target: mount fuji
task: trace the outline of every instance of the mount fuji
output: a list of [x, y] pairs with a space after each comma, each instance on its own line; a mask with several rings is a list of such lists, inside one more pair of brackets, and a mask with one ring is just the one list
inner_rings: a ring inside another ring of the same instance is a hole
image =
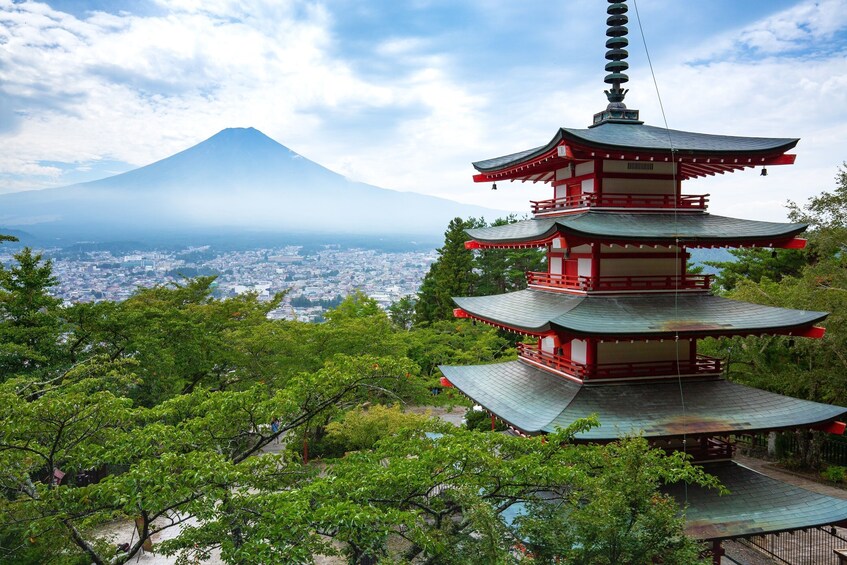
[[69, 186], [0, 195], [0, 233], [21, 230], [40, 238], [115, 240], [132, 238], [161, 240], [171, 235], [239, 233], [243, 232], [272, 233], [440, 236], [451, 218], [472, 216], [493, 219], [504, 212], [410, 192], [398, 192], [350, 180], [302, 156], [253, 128], [225, 129], [205, 141], [169, 157], [134, 170], [103, 179]]

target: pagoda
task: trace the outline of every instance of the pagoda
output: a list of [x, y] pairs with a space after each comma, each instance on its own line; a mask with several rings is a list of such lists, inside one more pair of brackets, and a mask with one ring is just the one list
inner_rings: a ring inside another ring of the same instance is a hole
[[794, 164], [797, 139], [724, 136], [680, 131], [643, 124], [637, 111], [624, 105], [627, 62], [627, 4], [609, 0], [606, 60], [607, 105], [586, 129], [560, 127], [551, 140], [540, 147], [474, 163], [476, 182], [527, 181], [552, 187], [549, 199], [531, 201], [532, 218], [508, 225], [468, 230], [468, 249], [533, 247], [547, 250], [547, 272], [528, 272], [528, 289], [499, 295], [455, 298], [455, 315], [535, 338], [533, 344], [520, 343], [516, 361], [478, 366], [441, 366], [444, 379], [521, 435], [544, 434], [596, 413], [601, 425], [577, 435], [577, 441], [608, 442], [626, 435], [642, 435], [658, 447], [686, 452], [721, 480], [732, 494], [723, 496], [689, 487], [685, 493], [687, 533], [710, 544], [715, 563], [719, 564], [723, 540], [836, 524], [847, 520], [847, 501], [805, 491], [761, 475], [733, 461], [733, 437], [809, 427], [843, 434], [847, 408], [796, 399], [726, 381], [723, 360], [697, 354], [697, 342], [706, 337], [780, 334], [808, 338], [822, 338], [826, 313], [764, 306], [727, 299], [711, 294], [711, 277], [686, 271], [690, 249], [721, 247], [803, 248], [805, 224], [765, 222], [716, 216], [707, 212], [708, 195], [682, 194], [682, 181], [757, 167]]

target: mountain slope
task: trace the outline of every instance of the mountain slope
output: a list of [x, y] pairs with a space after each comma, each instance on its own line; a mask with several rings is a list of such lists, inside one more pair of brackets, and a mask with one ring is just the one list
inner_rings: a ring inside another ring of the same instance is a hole
[[301, 156], [252, 128], [234, 128], [224, 130], [203, 142], [165, 159], [113, 177], [65, 187], [0, 195], [0, 226], [23, 229], [36, 234], [48, 234], [52, 237], [142, 237], [146, 235], [245, 230], [280, 232], [309, 232], [373, 234], [440, 234], [452, 217], [484, 216], [491, 219], [504, 214], [497, 211], [418, 194], [397, 192], [351, 181]]

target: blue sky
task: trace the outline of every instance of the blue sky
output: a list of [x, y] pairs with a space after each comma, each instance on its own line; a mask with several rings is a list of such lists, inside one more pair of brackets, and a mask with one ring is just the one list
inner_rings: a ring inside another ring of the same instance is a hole
[[[603, 77], [606, 5], [602, 0], [411, 0], [403, 2], [240, 0], [58, 0], [48, 3], [0, 1], [0, 193], [62, 185], [106, 176], [155, 161], [199, 142], [226, 127], [255, 127], [297, 152], [351, 178], [387, 188], [420, 192], [501, 209], [528, 211], [527, 200], [549, 198], [549, 189], [540, 185], [504, 184], [496, 193], [472, 182], [471, 162], [546, 144], [559, 126], [584, 127], [605, 104]], [[782, 221], [786, 199], [800, 200], [831, 187], [838, 167], [847, 157], [847, 9], [842, 0], [639, 0], [638, 7], [670, 128], [733, 135], [801, 137], [796, 166], [772, 168], [768, 178], [749, 172], [690, 182], [684, 187], [690, 193], [710, 192], [713, 213]], [[652, 125], [664, 124], [635, 16], [634, 1], [630, 0], [630, 90], [626, 103]]]

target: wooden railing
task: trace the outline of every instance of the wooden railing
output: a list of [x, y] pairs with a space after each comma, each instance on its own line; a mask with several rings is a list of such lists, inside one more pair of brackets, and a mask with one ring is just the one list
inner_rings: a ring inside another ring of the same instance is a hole
[[[735, 449], [734, 443], [715, 438], [705, 438], [699, 442], [691, 442], [686, 446], [685, 451], [695, 462], [701, 462], [730, 459]], [[669, 453], [676, 451], [681, 451], [681, 446], [679, 447], [667, 449]]]
[[710, 290], [712, 275], [687, 274], [683, 276], [673, 275], [602, 276], [596, 279], [586, 276], [578, 276], [540, 272], [527, 272], [527, 285], [585, 291], [605, 291], [609, 292], [620, 291], [683, 290]]
[[716, 375], [722, 373], [722, 363], [720, 359], [699, 355], [694, 360], [682, 360], [678, 362], [673, 360], [620, 363], [612, 363], [588, 364], [578, 363], [559, 355], [540, 350], [535, 345], [519, 343], [518, 350], [519, 356], [534, 362], [577, 377], [581, 379], [604, 379], [661, 376], [680, 374]]
[[612, 208], [641, 208], [702, 210], [706, 208], [709, 195], [683, 195], [678, 198], [674, 195], [668, 194], [605, 194], [586, 193], [575, 195], [540, 201], [530, 201], [533, 214], [540, 214], [573, 208], [591, 207]]

